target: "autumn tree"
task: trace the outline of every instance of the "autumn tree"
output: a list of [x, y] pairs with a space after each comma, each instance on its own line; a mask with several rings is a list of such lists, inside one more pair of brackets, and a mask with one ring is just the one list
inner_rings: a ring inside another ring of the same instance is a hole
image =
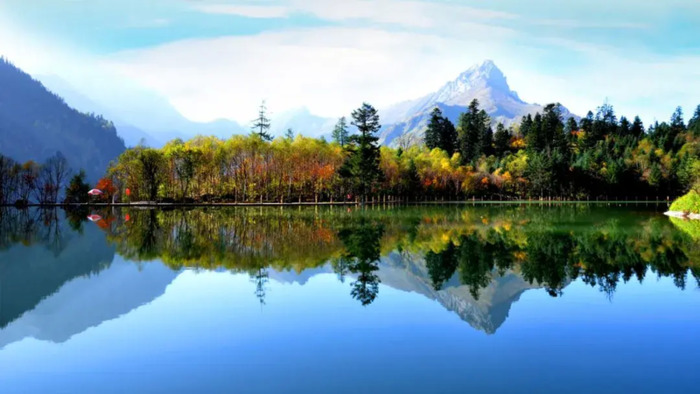
[[162, 181], [162, 176], [163, 156], [161, 152], [155, 149], [149, 148], [144, 148], [140, 153], [138, 157], [138, 161], [140, 165], [140, 172], [142, 181], [145, 187], [147, 198], [151, 201], [155, 201]]
[[18, 193], [18, 200], [24, 204], [28, 203], [30, 197], [35, 191], [39, 176], [40, 167], [33, 161], [27, 161], [21, 167], [19, 176]]
[[107, 201], [113, 201], [113, 199], [118, 190], [111, 179], [107, 177], [100, 179], [94, 188], [101, 190], [103, 193], [102, 198]]

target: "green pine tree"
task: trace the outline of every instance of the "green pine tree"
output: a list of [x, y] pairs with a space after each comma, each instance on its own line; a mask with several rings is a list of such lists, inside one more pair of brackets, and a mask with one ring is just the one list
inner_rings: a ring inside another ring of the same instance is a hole
[[362, 197], [362, 201], [365, 202], [376, 184], [382, 177], [382, 173], [379, 166], [380, 160], [380, 151], [378, 143], [378, 138], [374, 135], [380, 129], [379, 118], [377, 110], [369, 104], [363, 103], [361, 107], [352, 112], [353, 125], [357, 127], [359, 134], [353, 136], [349, 139], [353, 142], [350, 155], [340, 172], [343, 177], [349, 178], [358, 194]]
[[332, 133], [333, 142], [334, 141], [343, 147], [348, 143], [349, 136], [346, 119], [345, 117], [341, 117], [336, 124]]

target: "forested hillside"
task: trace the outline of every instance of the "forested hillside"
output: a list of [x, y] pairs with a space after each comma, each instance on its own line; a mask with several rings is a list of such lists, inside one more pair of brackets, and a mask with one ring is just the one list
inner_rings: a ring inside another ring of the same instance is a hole
[[116, 158], [125, 148], [124, 142], [118, 137], [114, 125], [100, 116], [81, 113], [71, 108], [58, 96], [50, 92], [40, 83], [5, 59], [0, 59], [0, 154], [10, 157], [20, 162], [31, 160], [42, 163], [59, 152], [67, 158], [70, 167], [75, 171], [84, 169], [89, 180], [97, 180], [105, 171], [110, 161]]

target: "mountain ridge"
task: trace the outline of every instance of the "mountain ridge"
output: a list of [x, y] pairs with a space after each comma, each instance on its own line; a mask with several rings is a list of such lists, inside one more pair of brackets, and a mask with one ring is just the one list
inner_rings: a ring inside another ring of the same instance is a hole
[[[507, 126], [518, 123], [523, 116], [543, 111], [544, 106], [523, 101], [516, 92], [511, 89], [505, 75], [492, 60], [486, 60], [481, 63], [473, 65], [437, 90], [417, 99], [401, 102], [380, 111], [384, 124], [380, 132], [380, 143], [387, 145], [411, 145], [421, 142], [430, 117], [430, 112], [437, 106], [449, 120], [456, 124], [461, 113], [465, 112], [470, 102], [475, 99], [479, 101], [480, 107], [491, 116], [492, 124], [502, 123]], [[573, 116], [566, 107], [561, 106], [563, 119]]]
[[100, 116], [81, 112], [69, 106], [62, 97], [50, 91], [40, 82], [5, 59], [0, 57], [0, 136], [0, 153], [20, 162], [31, 160], [41, 163], [58, 152], [65, 156], [74, 171], [85, 170], [89, 180], [96, 180], [103, 175], [110, 161], [114, 159], [126, 149], [123, 141], [118, 135], [113, 123]]

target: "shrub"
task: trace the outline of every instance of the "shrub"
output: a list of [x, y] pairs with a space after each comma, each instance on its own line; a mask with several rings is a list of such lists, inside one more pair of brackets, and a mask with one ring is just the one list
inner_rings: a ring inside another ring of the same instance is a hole
[[670, 208], [671, 211], [675, 211], [689, 213], [700, 213], [700, 194], [694, 190], [691, 190], [690, 192], [674, 201]]

